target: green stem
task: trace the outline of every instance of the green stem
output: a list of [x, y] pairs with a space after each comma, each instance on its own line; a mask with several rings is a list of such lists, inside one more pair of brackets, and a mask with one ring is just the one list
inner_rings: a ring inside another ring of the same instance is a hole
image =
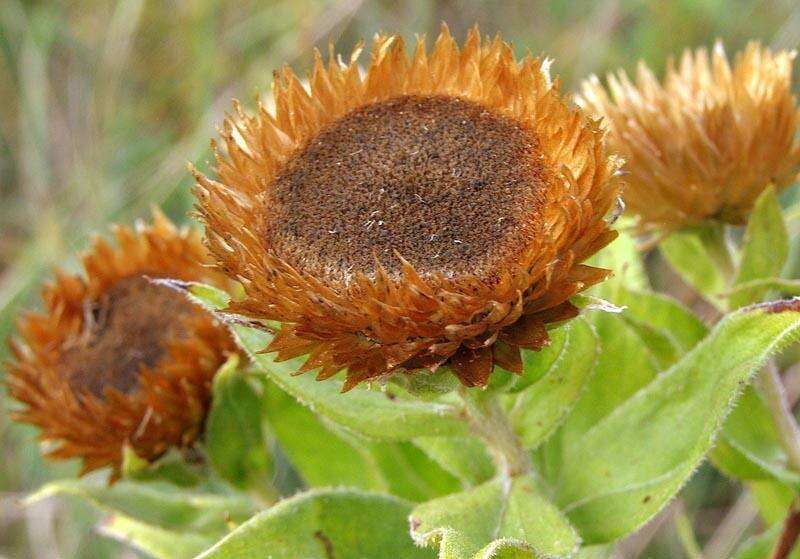
[[800, 429], [794, 416], [785, 393], [783, 384], [775, 362], [771, 360], [764, 368], [759, 378], [762, 391], [771, 413], [779, 434], [780, 443], [787, 456], [790, 467], [800, 473]]
[[484, 441], [495, 463], [498, 473], [504, 476], [511, 477], [531, 471], [532, 467], [530, 457], [511, 425], [508, 417], [502, 409], [495, 395], [475, 395], [463, 387], [459, 393], [465, 405], [466, 418], [473, 433]]

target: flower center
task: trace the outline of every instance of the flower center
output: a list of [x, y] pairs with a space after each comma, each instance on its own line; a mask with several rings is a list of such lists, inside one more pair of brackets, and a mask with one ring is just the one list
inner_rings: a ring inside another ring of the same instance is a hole
[[76, 343], [63, 352], [61, 364], [72, 389], [77, 392], [88, 392], [100, 398], [104, 398], [105, 387], [111, 387], [127, 395], [138, 388], [142, 367], [153, 368], [161, 358], [166, 356], [168, 343], [187, 336], [183, 321], [201, 311], [196, 306], [167, 286], [155, 284], [142, 275], [135, 275], [119, 280], [98, 299], [88, 304], [83, 331]]
[[427, 97], [408, 95], [363, 106], [330, 123], [289, 160], [268, 194], [265, 232], [269, 246], [292, 265], [316, 277], [343, 282], [355, 271], [374, 276], [376, 258], [395, 277], [402, 269], [395, 250], [423, 274], [440, 274], [450, 277], [473, 276], [488, 280], [498, 265], [519, 253], [527, 244], [526, 238], [543, 199], [544, 171], [536, 139], [523, 125], [479, 104], [458, 98], [441, 96]]

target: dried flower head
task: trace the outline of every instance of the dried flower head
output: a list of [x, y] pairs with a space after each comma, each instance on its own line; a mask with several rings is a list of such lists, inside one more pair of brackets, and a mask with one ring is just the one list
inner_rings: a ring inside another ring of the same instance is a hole
[[326, 66], [319, 52], [307, 88], [288, 67], [274, 77], [275, 114], [259, 103], [258, 113], [250, 117], [236, 105], [237, 115], [227, 120], [222, 133], [227, 155], [217, 152], [217, 181], [196, 173], [198, 209], [206, 225], [207, 242], [221, 269], [242, 282], [247, 296], [230, 310], [255, 318], [279, 321], [283, 325], [268, 348], [282, 360], [309, 354], [301, 372], [319, 368], [318, 380], [348, 369], [344, 388], [396, 371], [411, 372], [447, 364], [465, 385], [485, 385], [495, 363], [510, 371], [521, 371], [520, 348], [539, 349], [549, 341], [545, 325], [577, 315], [568, 298], [607, 277], [608, 271], [579, 264], [615, 237], [604, 218], [618, 195], [617, 161], [604, 155], [600, 127], [564, 101], [548, 74], [548, 62], [529, 56], [517, 62], [510, 46], [499, 38], [483, 41], [473, 28], [461, 50], [444, 27], [430, 54], [421, 38], [411, 59], [398, 36], [376, 36], [369, 67], [362, 72], [356, 61], [364, 45], [360, 45], [345, 65], [332, 54]]
[[595, 76], [584, 83], [577, 103], [603, 119], [610, 131], [609, 143], [626, 161], [626, 204], [639, 216], [642, 228], [675, 229], [709, 220], [738, 224], [745, 222], [756, 198], [771, 183], [778, 189], [793, 183], [800, 167], [800, 149], [795, 139], [798, 120], [797, 103], [791, 91], [792, 64], [796, 53], [783, 51], [774, 54], [756, 43], [749, 44], [745, 51], [737, 55], [731, 69], [721, 44], [717, 43], [710, 57], [705, 49], [684, 52], [678, 69], [670, 59], [662, 85], [642, 61], [639, 65], [636, 82], [632, 83], [624, 71], [608, 76], [610, 95]]
[[10, 342], [15, 359], [9, 365], [8, 387], [11, 395], [27, 406], [16, 414], [16, 420], [39, 426], [42, 438], [56, 443], [49, 456], [62, 459], [82, 457], [84, 472], [111, 465], [118, 477], [124, 446], [129, 445], [140, 457], [153, 461], [170, 447], [186, 447], [199, 436], [209, 406], [211, 383], [215, 371], [236, 348], [228, 329], [204, 309], [173, 288], [153, 281], [158, 278], [199, 281], [227, 288], [231, 282], [207, 267], [208, 256], [197, 231], [177, 230], [168, 219], [156, 211], [152, 226], [115, 228], [118, 248], [99, 238], [83, 260], [86, 278], [57, 271], [55, 283], [46, 285], [43, 292], [44, 312], [27, 314], [18, 324], [21, 339]]

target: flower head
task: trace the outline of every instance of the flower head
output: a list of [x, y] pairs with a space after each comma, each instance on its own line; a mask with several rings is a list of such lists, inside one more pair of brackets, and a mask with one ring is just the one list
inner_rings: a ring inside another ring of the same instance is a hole
[[207, 267], [208, 256], [196, 231], [178, 230], [161, 213], [156, 213], [153, 225], [134, 229], [116, 227], [117, 248], [102, 239], [96, 240], [92, 250], [82, 258], [86, 277], [57, 272], [56, 281], [43, 288], [44, 312], [27, 314], [19, 323], [20, 339], [10, 342], [15, 359], [9, 365], [8, 387], [11, 395], [25, 405], [15, 419], [40, 427], [42, 438], [56, 443], [49, 456], [56, 458], [83, 458], [83, 472], [111, 465], [118, 477], [124, 446], [129, 445], [142, 459], [153, 460], [171, 447], [188, 447], [199, 435], [208, 410], [212, 376], [230, 354], [238, 351], [226, 326], [175, 289], [152, 280], [162, 278], [205, 282], [226, 288], [231, 282]]
[[626, 159], [626, 204], [640, 217], [642, 228], [675, 229], [709, 220], [738, 224], [745, 222], [756, 198], [770, 183], [779, 189], [792, 183], [800, 170], [800, 147], [795, 139], [798, 121], [798, 107], [790, 89], [794, 52], [772, 52], [753, 42], [737, 56], [731, 69], [721, 44], [717, 43], [710, 56], [705, 49], [684, 52], [678, 68], [669, 62], [664, 80], [661, 84], [644, 63], [640, 63], [634, 84], [623, 71], [608, 77], [609, 93], [594, 76], [584, 83], [577, 103], [604, 120], [609, 129], [609, 145]]
[[569, 106], [547, 74], [548, 61], [529, 56], [519, 62], [501, 38], [483, 41], [473, 28], [461, 50], [444, 27], [430, 53], [420, 38], [411, 58], [398, 36], [377, 36], [369, 65], [363, 72], [356, 63], [363, 46], [359, 46], [345, 65], [332, 54], [326, 65], [319, 52], [307, 88], [288, 67], [274, 77], [274, 114], [260, 104], [256, 115], [248, 115], [237, 105], [237, 116], [226, 121], [223, 132], [226, 153], [217, 152], [217, 181], [196, 173], [198, 208], [206, 227], [208, 244], [221, 269], [242, 282], [247, 296], [232, 306], [232, 312], [283, 323], [268, 349], [281, 359], [309, 355], [301, 371], [319, 369], [319, 380], [347, 369], [345, 388], [389, 373], [449, 366], [465, 385], [485, 385], [494, 365], [521, 372], [520, 348], [539, 349], [549, 341], [545, 325], [569, 318], [578, 313], [568, 298], [606, 277], [609, 272], [579, 264], [615, 237], [604, 218], [618, 195], [617, 161], [603, 153], [603, 133], [578, 110]]

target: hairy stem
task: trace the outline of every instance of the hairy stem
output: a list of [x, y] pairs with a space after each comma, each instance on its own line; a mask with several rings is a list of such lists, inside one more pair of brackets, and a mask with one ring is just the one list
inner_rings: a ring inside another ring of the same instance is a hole
[[475, 395], [462, 388], [459, 393], [465, 405], [466, 418], [473, 432], [484, 441], [495, 463], [499, 475], [510, 477], [529, 472], [532, 466], [529, 456], [511, 425], [507, 416], [500, 406], [496, 396]]

